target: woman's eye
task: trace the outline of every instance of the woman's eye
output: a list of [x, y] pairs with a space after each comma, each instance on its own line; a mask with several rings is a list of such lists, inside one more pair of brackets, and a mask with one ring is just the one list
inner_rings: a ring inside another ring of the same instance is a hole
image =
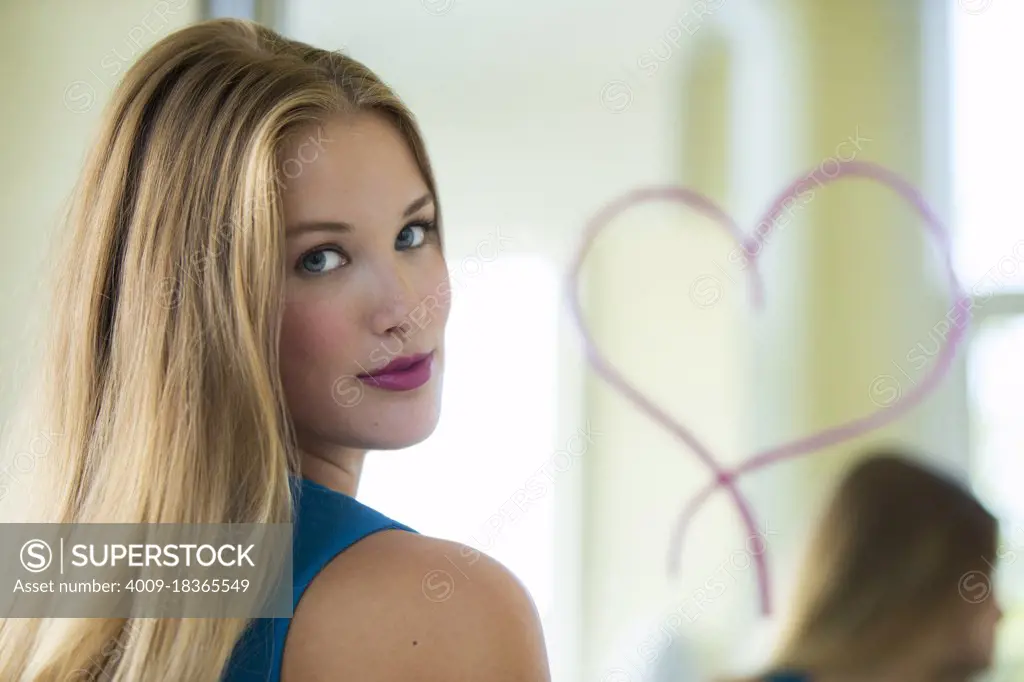
[[428, 227], [421, 225], [409, 225], [402, 228], [396, 239], [396, 248], [402, 250], [421, 246], [425, 239]]
[[299, 266], [306, 272], [312, 274], [320, 274], [331, 270], [341, 266], [347, 263], [347, 258], [335, 249], [319, 249], [303, 256], [300, 260]]

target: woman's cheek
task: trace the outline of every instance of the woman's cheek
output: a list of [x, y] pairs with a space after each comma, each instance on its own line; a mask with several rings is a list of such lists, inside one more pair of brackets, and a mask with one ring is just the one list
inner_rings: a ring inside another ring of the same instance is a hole
[[447, 272], [441, 260], [441, 264], [439, 268], [436, 261], [420, 267], [416, 273], [413, 306], [407, 316], [408, 327], [406, 331], [411, 334], [417, 334], [429, 331], [440, 324], [443, 326], [448, 310], [446, 291]]
[[441, 257], [436, 270], [435, 281], [435, 288], [439, 302], [440, 314], [442, 326], [446, 323], [452, 300], [452, 285], [446, 261]]
[[345, 366], [346, 358], [355, 358], [357, 349], [353, 348], [353, 334], [347, 311], [327, 301], [301, 303], [295, 302], [287, 307], [284, 314], [281, 341], [282, 360], [298, 372], [323, 376], [324, 372], [344, 372], [352, 369]]

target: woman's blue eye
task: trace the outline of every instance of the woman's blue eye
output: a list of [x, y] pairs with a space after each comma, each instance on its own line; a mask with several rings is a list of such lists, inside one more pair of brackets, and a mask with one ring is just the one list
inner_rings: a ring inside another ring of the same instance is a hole
[[344, 256], [334, 249], [319, 249], [303, 256], [300, 260], [300, 266], [307, 272], [313, 274], [319, 274], [323, 273], [345, 264], [347, 260]]
[[402, 250], [419, 247], [423, 244], [429, 227], [424, 225], [406, 225], [399, 233], [396, 239], [396, 248]]

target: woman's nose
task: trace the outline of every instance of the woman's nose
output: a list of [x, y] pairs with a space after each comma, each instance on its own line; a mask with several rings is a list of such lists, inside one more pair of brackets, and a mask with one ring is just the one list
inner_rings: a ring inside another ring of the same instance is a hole
[[376, 297], [372, 324], [374, 332], [379, 335], [398, 334], [406, 337], [412, 329], [411, 313], [416, 305], [414, 289], [407, 275], [399, 271], [393, 271], [378, 279], [378, 293]]

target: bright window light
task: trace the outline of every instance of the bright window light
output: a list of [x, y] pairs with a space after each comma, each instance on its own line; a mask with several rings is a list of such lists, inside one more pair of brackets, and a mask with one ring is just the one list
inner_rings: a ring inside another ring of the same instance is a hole
[[995, 0], [984, 13], [969, 14], [953, 3], [953, 45], [954, 169], [956, 193], [956, 232], [958, 273], [968, 291], [977, 284], [987, 290], [1002, 287], [1024, 288], [1024, 226], [1019, 203], [1024, 182], [1021, 164], [1024, 157], [1024, 136], [1019, 132], [1024, 116], [1024, 88], [1020, 87], [1020, 65], [1024, 63], [1024, 41], [1020, 38], [1024, 25], [1024, 3], [1010, 0]]

